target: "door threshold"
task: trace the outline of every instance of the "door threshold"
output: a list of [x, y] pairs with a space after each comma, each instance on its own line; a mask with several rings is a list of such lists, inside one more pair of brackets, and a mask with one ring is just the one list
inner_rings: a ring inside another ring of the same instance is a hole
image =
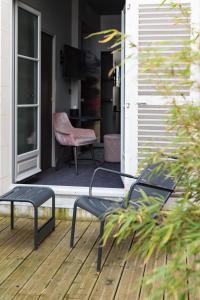
[[[48, 187], [52, 189], [55, 193], [71, 195], [79, 195], [77, 196], [84, 195], [89, 195], [89, 187], [71, 186], [62, 186], [50, 185], [24, 184], [12, 184], [11, 188], [18, 186], [25, 186], [44, 187]], [[124, 188], [112, 188], [98, 187], [94, 187], [93, 190], [93, 194], [97, 196], [108, 196], [112, 197], [115, 196], [123, 196], [124, 194]]]
[[[73, 208], [74, 202], [77, 198], [83, 195], [89, 195], [89, 187], [84, 187], [66, 186], [44, 185], [19, 184], [12, 184], [10, 188], [12, 189], [13, 188], [19, 186], [49, 187], [50, 188], [55, 192], [56, 198], [56, 207], [59, 208]], [[113, 200], [119, 201], [123, 198], [124, 198], [125, 193], [125, 189], [121, 188], [108, 188], [94, 187], [93, 190], [93, 196], [97, 197], [101, 197]], [[49, 203], [47, 202], [45, 206], [49, 207]]]

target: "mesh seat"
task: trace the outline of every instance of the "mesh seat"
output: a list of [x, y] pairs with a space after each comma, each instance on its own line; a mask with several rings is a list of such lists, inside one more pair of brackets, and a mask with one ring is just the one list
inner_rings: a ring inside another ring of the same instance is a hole
[[[15, 228], [14, 227], [14, 206], [15, 202], [19, 202], [30, 203], [33, 205], [34, 215], [34, 249], [37, 249], [39, 245], [55, 228], [55, 194], [53, 190], [47, 187], [20, 186], [13, 189], [0, 197], [0, 201], [5, 201], [10, 202], [11, 206], [11, 229]], [[39, 227], [38, 220], [38, 210], [42, 204], [51, 199], [52, 203], [51, 216], [43, 225]]]
[[35, 207], [39, 207], [50, 198], [54, 197], [54, 193], [50, 188], [34, 187], [17, 187], [13, 189], [13, 190], [2, 196], [1, 197], [1, 202], [2, 200], [6, 201], [23, 202], [27, 202], [32, 203]]
[[119, 208], [122, 208], [122, 202], [115, 202], [113, 201], [100, 198], [91, 197], [85, 196], [81, 196], [83, 197], [78, 198], [76, 202], [76, 205], [81, 208], [89, 212], [95, 216], [100, 219], [105, 217], [106, 214], [111, 212]]

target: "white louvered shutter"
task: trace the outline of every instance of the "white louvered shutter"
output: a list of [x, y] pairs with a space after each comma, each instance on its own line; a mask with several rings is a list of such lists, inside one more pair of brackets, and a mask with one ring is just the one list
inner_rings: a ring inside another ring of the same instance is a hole
[[[178, 76], [172, 79], [167, 75], [170, 70], [170, 66], [164, 64], [158, 67], [157, 72], [153, 72], [149, 69], [144, 69], [142, 65], [142, 57], [147, 53], [150, 58], [151, 51], [158, 51], [159, 55], [164, 57], [176, 52], [186, 47], [190, 47], [191, 32], [192, 24], [196, 24], [200, 22], [200, 2], [195, 0], [166, 1], [163, 5], [161, 0], [133, 0], [126, 3], [126, 33], [129, 37], [128, 39], [135, 43], [137, 47], [133, 56], [126, 64], [126, 89], [125, 100], [126, 112], [125, 116], [126, 124], [126, 128], [125, 133], [126, 137], [125, 152], [126, 159], [125, 168], [128, 173], [136, 173], [139, 161], [162, 146], [167, 152], [171, 150], [169, 141], [174, 135], [166, 130], [166, 122], [169, 115], [170, 102], [173, 98], [181, 103], [185, 99], [194, 100], [198, 98], [197, 92], [191, 90], [189, 85], [183, 83], [183, 79]], [[186, 15], [178, 8], [172, 9], [171, 5], [172, 1], [181, 4], [183, 9], [187, 8], [191, 8], [191, 15]], [[129, 41], [127, 41], [126, 48], [126, 56], [133, 53], [129, 46]], [[189, 66], [177, 63], [176, 69], [181, 70]], [[198, 77], [195, 68], [191, 66], [191, 76]], [[165, 89], [166, 85], [170, 87], [170, 96], [163, 96], [169, 94]], [[186, 82], [190, 78], [185, 78]]]

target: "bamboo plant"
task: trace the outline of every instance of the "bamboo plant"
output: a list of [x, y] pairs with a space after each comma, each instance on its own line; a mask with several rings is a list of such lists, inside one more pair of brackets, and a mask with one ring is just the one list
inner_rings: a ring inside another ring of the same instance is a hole
[[[181, 106], [176, 102], [176, 98], [173, 95], [173, 87], [174, 83], [173, 79], [178, 77], [184, 85], [188, 85], [192, 89], [198, 90], [200, 87], [198, 79], [191, 79], [191, 65], [195, 67], [197, 73], [200, 67], [200, 46], [199, 37], [200, 33], [195, 28], [189, 28], [192, 32], [192, 37], [190, 41], [186, 43], [183, 49], [167, 57], [161, 56], [157, 50], [143, 53], [140, 53], [139, 59], [144, 71], [150, 70], [156, 74], [160, 66], [164, 64], [167, 66], [165, 71], [167, 75], [167, 79], [171, 79], [172, 84], [169, 86], [169, 80], [163, 81], [161, 87], [158, 79], [157, 87], [163, 91], [165, 96], [171, 97], [171, 110], [168, 122], [168, 130], [173, 131], [175, 138], [171, 140], [172, 150], [171, 155], [177, 156], [176, 162], [170, 165], [168, 160], [163, 161], [170, 169], [173, 176], [181, 177], [179, 184], [184, 188], [176, 202], [170, 210], [159, 210], [160, 206], [155, 199], [145, 199], [145, 201], [151, 201], [152, 205], [148, 206], [142, 205], [137, 211], [131, 208], [119, 210], [109, 216], [104, 237], [104, 244], [113, 231], [115, 227], [115, 237], [118, 243], [135, 233], [134, 241], [129, 255], [139, 255], [146, 264], [153, 256], [159, 257], [166, 253], [170, 259], [168, 263], [154, 269], [154, 271], [145, 278], [145, 284], [151, 289], [159, 280], [159, 288], [153, 289], [150, 298], [151, 300], [162, 299], [162, 294], [167, 293], [168, 297], [181, 300], [188, 299], [188, 294], [193, 295], [191, 299], [196, 299], [197, 288], [200, 287], [200, 107], [199, 109], [200, 99], [194, 103], [185, 99], [185, 95], [179, 94], [183, 99]], [[121, 40], [129, 38], [115, 29], [111, 29], [106, 31], [92, 34], [101, 36], [100, 43], [109, 43], [109, 47], [114, 51], [120, 51]], [[170, 2], [171, 9], [175, 9], [179, 8], [185, 16], [189, 18], [190, 14], [189, 9], [181, 6], [181, 4]], [[160, 159], [164, 153], [164, 149], [160, 149], [160, 151], [151, 156], [150, 160], [155, 162]], [[176, 71], [176, 64], [183, 64], [186, 68]], [[129, 43], [130, 47], [138, 47], [130, 41]], [[153, 213], [157, 215], [156, 219], [152, 218]], [[125, 60], [128, 65], [130, 57]], [[163, 1], [161, 5], [165, 5], [167, 1]]]

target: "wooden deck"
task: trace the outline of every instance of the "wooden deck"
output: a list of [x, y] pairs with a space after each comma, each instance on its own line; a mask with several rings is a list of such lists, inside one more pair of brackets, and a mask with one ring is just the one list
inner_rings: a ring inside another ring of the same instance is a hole
[[[131, 238], [116, 248], [114, 241], [110, 239], [103, 252], [103, 267], [101, 273], [96, 273], [96, 265], [99, 225], [97, 222], [88, 223], [84, 222], [77, 223], [76, 245], [73, 250], [69, 248], [70, 229], [71, 223], [64, 221], [57, 221], [56, 230], [42, 243], [37, 251], [33, 251], [32, 220], [26, 219], [17, 219], [15, 229], [11, 231], [9, 225], [9, 220], [6, 218], [0, 218], [0, 300], [6, 300], [15, 299], [19, 300], [30, 299], [49, 299], [56, 300], [60, 299], [71, 300], [85, 299], [108, 300], [112, 299], [123, 300], [139, 300], [150, 299], [151, 290], [145, 289], [142, 285], [142, 281], [143, 275], [151, 270], [155, 265], [166, 263], [166, 257], [159, 259], [154, 259], [146, 266], [136, 258], [130, 258], [126, 261], [125, 257], [132, 242]], [[195, 297], [191, 299], [200, 299]]]

